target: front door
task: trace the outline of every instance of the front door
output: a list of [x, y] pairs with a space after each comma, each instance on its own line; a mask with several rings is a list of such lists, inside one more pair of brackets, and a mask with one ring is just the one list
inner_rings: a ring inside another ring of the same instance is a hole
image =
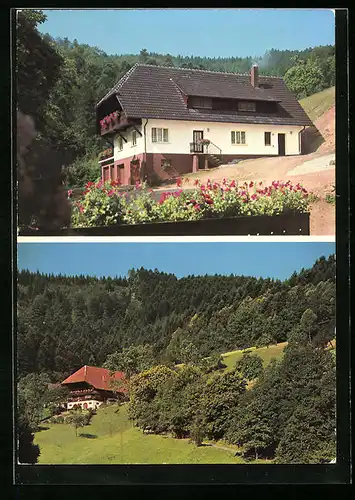
[[203, 139], [203, 130], [193, 130], [193, 138], [194, 148], [194, 152], [199, 153], [203, 153], [203, 144], [200, 144], [198, 141], [202, 139]]
[[285, 156], [285, 134], [278, 133], [278, 154], [281, 156]]

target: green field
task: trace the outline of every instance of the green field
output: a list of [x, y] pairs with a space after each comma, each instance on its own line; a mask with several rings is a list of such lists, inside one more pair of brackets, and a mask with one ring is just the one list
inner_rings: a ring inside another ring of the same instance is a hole
[[[188, 439], [175, 439], [170, 437], [154, 435], [146, 435], [140, 430], [134, 427], [127, 417], [127, 410], [126, 405], [121, 406], [118, 414], [116, 405], [106, 407], [106, 416], [103, 415], [103, 411], [99, 409], [89, 425], [78, 430], [78, 437], [75, 436], [75, 429], [69, 425], [61, 424], [49, 424], [48, 429], [35, 433], [35, 444], [39, 445], [41, 453], [38, 462], [40, 464], [177, 464], [206, 464], [245, 463], [242, 459], [234, 456], [235, 448], [230, 447], [230, 451], [214, 447], [209, 444], [204, 446], [198, 447], [190, 443]], [[252, 463], [267, 463], [267, 461], [258, 460]]]
[[308, 115], [313, 122], [332, 107], [335, 105], [335, 87], [331, 87], [329, 88], [305, 98], [300, 100], [301, 105]]
[[275, 345], [271, 345], [268, 347], [257, 348], [255, 347], [251, 347], [244, 350], [238, 350], [225, 353], [222, 356], [225, 365], [227, 366], [226, 371], [234, 369], [236, 362], [242, 357], [243, 353], [247, 351], [252, 354], [256, 354], [261, 357], [263, 361], [264, 367], [270, 362], [273, 357], [279, 359], [282, 357], [284, 349], [288, 342], [284, 342]]

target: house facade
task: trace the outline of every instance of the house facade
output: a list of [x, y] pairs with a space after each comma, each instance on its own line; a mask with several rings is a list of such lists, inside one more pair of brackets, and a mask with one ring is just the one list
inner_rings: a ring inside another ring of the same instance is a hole
[[66, 405], [67, 410], [80, 408], [85, 409], [96, 409], [104, 403], [110, 400], [120, 401], [124, 399], [127, 391], [117, 383], [125, 377], [124, 372], [114, 372], [112, 375], [107, 369], [89, 366], [85, 365], [62, 382], [61, 385], [69, 388], [69, 394]]
[[216, 166], [233, 160], [269, 156], [302, 155], [302, 131], [313, 124], [295, 97], [288, 89], [281, 78], [259, 76], [257, 65], [252, 67], [250, 75], [244, 75], [136, 64], [97, 105], [97, 131], [112, 148], [112, 156], [101, 161], [103, 180], [111, 179], [120, 181], [124, 185], [146, 180], [153, 182], [178, 175]]

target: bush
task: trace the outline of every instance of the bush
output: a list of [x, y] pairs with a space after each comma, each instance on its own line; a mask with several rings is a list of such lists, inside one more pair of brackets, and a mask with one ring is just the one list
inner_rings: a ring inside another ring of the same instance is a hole
[[97, 178], [101, 177], [101, 167], [98, 161], [96, 153], [95, 155], [88, 155], [82, 158], [78, 159], [71, 165], [64, 170], [65, 179], [65, 183], [70, 187], [80, 187], [84, 186], [89, 182], [95, 182]]
[[119, 183], [112, 181], [104, 183], [100, 181], [97, 183], [89, 182], [87, 185], [82, 197], [79, 201], [73, 202], [72, 207], [72, 224], [76, 227], [103, 226], [120, 223], [122, 215], [122, 207], [121, 198], [118, 189]]
[[197, 220], [206, 218], [227, 217], [243, 215], [277, 215], [288, 212], [295, 213], [306, 213], [309, 208], [309, 193], [299, 184], [293, 186], [290, 181], [283, 183], [275, 181], [269, 186], [263, 187], [261, 182], [257, 186], [254, 182], [244, 183], [241, 187], [234, 181], [228, 182], [225, 178], [221, 184], [208, 182], [204, 185], [196, 181], [194, 190], [189, 192], [182, 190], [175, 192], [163, 192], [158, 202], [153, 198], [151, 189], [147, 189], [147, 184], [138, 185], [128, 194], [122, 194], [118, 187], [118, 183], [114, 181], [107, 183], [88, 183], [81, 199], [73, 204], [72, 224], [77, 227], [115, 224], [119, 222], [133, 224], [170, 221]]
[[235, 369], [240, 372], [247, 380], [252, 380], [258, 377], [262, 373], [263, 369], [263, 363], [261, 357], [256, 354], [252, 355], [248, 353], [244, 353], [241, 359], [237, 361]]

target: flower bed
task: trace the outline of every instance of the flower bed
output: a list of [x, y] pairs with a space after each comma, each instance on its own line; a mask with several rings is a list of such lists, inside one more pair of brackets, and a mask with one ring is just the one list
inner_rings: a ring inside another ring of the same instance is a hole
[[[254, 225], [256, 221], [255, 217], [278, 217], [279, 224], [282, 216], [294, 221], [296, 216], [304, 215], [300, 219], [304, 220], [309, 219], [308, 208], [309, 203], [307, 191], [299, 184], [293, 186], [290, 181], [284, 183], [277, 181], [268, 186], [258, 183], [251, 182], [240, 185], [235, 181], [227, 181], [225, 178], [221, 184], [209, 181], [205, 185], [196, 180], [193, 189], [187, 190], [180, 189], [174, 192], [162, 192], [157, 200], [157, 193], [143, 185], [137, 184], [131, 192], [123, 192], [116, 181], [93, 183], [88, 183], [81, 199], [73, 203], [72, 222], [73, 227], [80, 228], [96, 226], [121, 225], [129, 225], [202, 221], [219, 219], [214, 224], [221, 224], [221, 219], [242, 218]], [[309, 220], [308, 227], [302, 223], [301, 234], [309, 233]], [[290, 233], [284, 227], [279, 234]], [[257, 233], [263, 234], [261, 227]], [[267, 234], [274, 231], [269, 228]], [[181, 186], [181, 182], [177, 182], [177, 186]], [[226, 234], [240, 234], [231, 232]]]

